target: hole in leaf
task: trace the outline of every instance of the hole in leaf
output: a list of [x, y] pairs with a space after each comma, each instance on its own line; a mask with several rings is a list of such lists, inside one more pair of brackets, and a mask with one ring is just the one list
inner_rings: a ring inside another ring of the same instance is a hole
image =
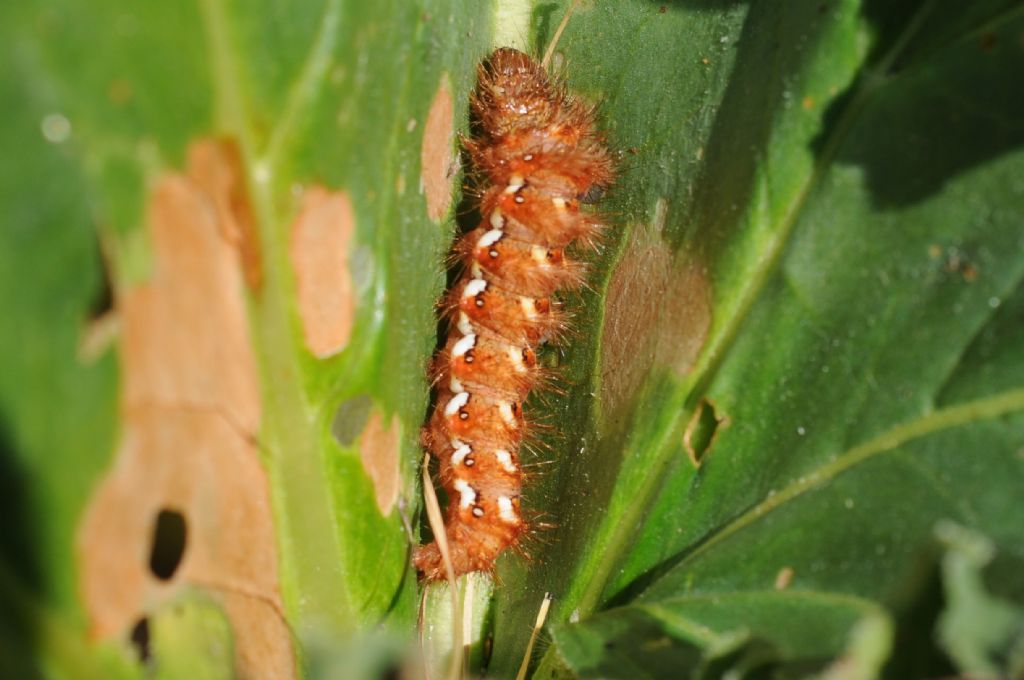
[[702, 399], [695, 410], [684, 432], [683, 442], [688, 456], [695, 467], [699, 467], [712, 446], [719, 428], [728, 425], [728, 418], [724, 416], [719, 416], [712, 402], [707, 399]]
[[383, 680], [399, 680], [404, 677], [403, 670], [400, 664], [396, 662], [385, 667], [381, 672], [379, 677]]
[[109, 266], [101, 251], [99, 251], [99, 255], [101, 279], [98, 287], [89, 306], [88, 317], [88, 322], [95, 322], [101, 319], [113, 311], [114, 304], [112, 279]]
[[116, 336], [118, 328], [117, 317], [114, 307], [114, 291], [109, 264], [103, 254], [101, 247], [97, 246], [97, 257], [100, 279], [93, 295], [80, 331], [78, 343], [78, 358], [88, 365], [97, 360], [110, 346]]
[[150, 630], [148, 617], [141, 617], [132, 628], [130, 635], [130, 642], [136, 649], [140, 663], [145, 663], [149, 662], [151, 658], [150, 635]]
[[[480, 669], [482, 674], [485, 676], [492, 658], [494, 641], [493, 633], [488, 633], [484, 639], [482, 644]], [[493, 612], [493, 609], [489, 609], [488, 613]]]
[[157, 516], [150, 558], [150, 569], [155, 576], [162, 580], [168, 580], [174, 575], [183, 557], [186, 545], [186, 523], [184, 515], [176, 510], [162, 509]]

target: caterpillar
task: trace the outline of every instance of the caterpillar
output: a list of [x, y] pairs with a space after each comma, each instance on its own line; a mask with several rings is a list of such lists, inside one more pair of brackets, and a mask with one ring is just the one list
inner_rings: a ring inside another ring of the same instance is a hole
[[[439, 479], [449, 498], [444, 527], [454, 575], [493, 570], [496, 558], [529, 531], [520, 506], [523, 477], [518, 452], [531, 427], [521, 408], [529, 393], [549, 376], [536, 360], [539, 345], [563, 337], [568, 320], [556, 293], [579, 287], [585, 281], [586, 267], [572, 252], [597, 246], [604, 226], [599, 214], [581, 210], [581, 204], [594, 202], [615, 177], [612, 159], [594, 122], [595, 110], [547, 74], [546, 63], [550, 54], [540, 63], [514, 48], [498, 48], [478, 68], [478, 85], [470, 101], [475, 134], [463, 143], [478, 179], [480, 225], [457, 239], [452, 251], [462, 270], [441, 304], [450, 323], [447, 339], [432, 361], [436, 405], [422, 434], [423, 445], [439, 463]], [[412, 561], [426, 580], [444, 579], [447, 573], [437, 541], [416, 548]]]

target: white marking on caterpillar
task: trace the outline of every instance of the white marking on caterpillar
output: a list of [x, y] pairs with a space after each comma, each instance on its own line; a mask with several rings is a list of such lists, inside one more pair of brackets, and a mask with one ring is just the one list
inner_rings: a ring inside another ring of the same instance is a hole
[[505, 219], [500, 208], [496, 208], [491, 214], [489, 220], [492, 227], [496, 230], [501, 230], [505, 224]]
[[531, 256], [534, 261], [540, 264], [546, 264], [549, 250], [545, 247], [536, 245], [531, 247]]
[[504, 449], [496, 449], [494, 454], [500, 465], [509, 473], [514, 473], [518, 470], [512, 461], [512, 459], [510, 452]]
[[552, 203], [558, 212], [565, 211], [567, 204], [564, 198], [558, 197], [552, 198]]
[[473, 332], [460, 338], [453, 347], [452, 352], [452, 357], [460, 357], [465, 355], [469, 351], [475, 347], [476, 343], [476, 336]]
[[470, 396], [469, 392], [460, 392], [451, 398], [446, 405], [444, 412], [445, 416], [451, 416], [456, 413], [468, 403]]
[[504, 422], [512, 428], [518, 428], [518, 421], [513, 410], [513, 404], [509, 402], [499, 402], [499, 412]]
[[460, 507], [465, 508], [469, 507], [475, 504], [477, 495], [475, 491], [470, 485], [469, 483], [462, 479], [455, 479], [454, 486], [460, 497]]
[[468, 335], [473, 334], [474, 330], [473, 324], [469, 318], [465, 313], [460, 311], [458, 317], [457, 323], [456, 325], [458, 330], [464, 335]]
[[475, 297], [486, 290], [488, 286], [487, 281], [481, 278], [473, 278], [464, 286], [462, 297], [464, 299]]
[[503, 192], [507, 194], [514, 194], [524, 187], [525, 181], [521, 175], [513, 175], [510, 177], [509, 184]]
[[519, 523], [519, 518], [515, 511], [511, 499], [505, 496], [499, 496], [497, 502], [499, 509], [499, 514], [502, 520], [511, 524]]
[[461, 393], [466, 392], [461, 382], [453, 374], [450, 378], [449, 385], [450, 391], [454, 393]]
[[461, 446], [457, 447], [452, 456], [452, 463], [455, 465], [460, 465], [467, 456], [472, 452], [472, 448], [468, 445], [460, 442]]
[[520, 304], [525, 316], [529, 319], [533, 319], [539, 315], [534, 299], [526, 297], [520, 297]]
[[508, 355], [518, 373], [524, 373], [528, 370], [522, 356], [522, 351], [520, 348], [513, 346], [508, 346]]
[[476, 245], [481, 248], [485, 248], [490, 246], [497, 242], [504, 236], [504, 232], [500, 229], [495, 228], [490, 230], [480, 237]]

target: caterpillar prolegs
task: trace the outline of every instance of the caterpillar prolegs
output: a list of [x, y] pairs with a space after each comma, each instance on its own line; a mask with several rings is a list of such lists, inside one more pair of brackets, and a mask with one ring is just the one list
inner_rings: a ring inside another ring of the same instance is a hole
[[[499, 554], [517, 543], [528, 528], [519, 506], [523, 479], [518, 453], [529, 428], [521, 405], [546, 374], [537, 362], [536, 349], [544, 342], [557, 340], [565, 328], [565, 315], [555, 294], [582, 285], [587, 268], [568, 251], [595, 246], [603, 228], [601, 217], [579, 207], [612, 182], [614, 172], [611, 157], [594, 125], [594, 109], [551, 79], [544, 66], [518, 50], [501, 47], [478, 68], [478, 86], [470, 103], [478, 133], [464, 144], [481, 182], [479, 208], [483, 223], [456, 241], [454, 250], [463, 270], [448, 293], [444, 305], [450, 324], [448, 339], [433, 361], [437, 404], [423, 434], [424, 445], [439, 462], [440, 481], [450, 498], [444, 527], [455, 576], [474, 571], [491, 571]], [[416, 549], [414, 564], [427, 580], [444, 579], [446, 570], [436, 541]]]

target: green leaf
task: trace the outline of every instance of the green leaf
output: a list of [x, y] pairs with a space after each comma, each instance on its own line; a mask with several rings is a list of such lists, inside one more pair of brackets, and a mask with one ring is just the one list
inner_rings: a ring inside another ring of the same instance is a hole
[[[402, 497], [407, 514], [415, 508], [416, 435], [429, 396], [422, 368], [434, 341], [433, 301], [443, 288], [443, 257], [452, 231], [426, 219], [420, 185], [419, 152], [427, 107], [446, 72], [455, 98], [465, 103], [490, 32], [485, 8], [470, 2], [437, 2], [421, 8], [402, 2], [236, 3], [213, 0], [136, 5], [107, 0], [84, 7], [72, 2], [15, 4], [3, 7], [3, 99], [15, 116], [3, 132], [6, 150], [26, 163], [3, 166], [4, 252], [0, 280], [6, 319], [0, 389], [12, 525], [10, 553], [33, 596], [74, 617], [82, 637], [92, 612], [84, 612], [76, 591], [75, 534], [91, 492], [108, 470], [118, 438], [116, 353], [100, 348], [99, 359], [85, 360], [76, 353], [91, 331], [89, 308], [102, 294], [101, 245], [115, 292], [152, 280], [154, 259], [145, 205], [158, 178], [184, 170], [188, 146], [199, 139], [223, 135], [236, 144], [262, 247], [264, 283], [247, 301], [262, 385], [262, 422], [257, 437], [271, 485], [286, 624], [300, 637], [313, 633], [338, 635], [384, 621], [411, 637], [416, 594], [406, 533], [394, 506], [382, 517], [355, 442], [338, 442], [329, 430], [340, 406], [352, 399], [370, 399], [384, 416], [400, 418]], [[351, 262], [357, 286], [357, 316], [347, 352], [326, 361], [315, 360], [303, 345], [288, 247], [297, 189], [320, 184], [350, 193], [355, 208], [356, 232]], [[440, 46], [469, 31], [476, 50], [445, 50]], [[126, 560], [150, 548], [125, 544]]]
[[[576, 510], [583, 525], [560, 615], [582, 618], [608, 604], [659, 606], [666, 601], [770, 589], [782, 570], [792, 570], [792, 592], [861, 597], [899, 612], [919, 589], [918, 566], [936, 520], [949, 517], [987, 533], [1010, 560], [1020, 560], [1024, 529], [1012, 507], [1024, 473], [1020, 457], [1024, 384], [1021, 324], [1024, 247], [1020, 230], [1023, 97], [1008, 85], [1024, 58], [1015, 37], [1024, 25], [1020, 5], [992, 3], [961, 10], [931, 2], [900, 5], [791, 3], [784, 7], [753, 4], [727, 36], [738, 51], [731, 81], [706, 142], [706, 161], [690, 207], [674, 223], [682, 233], [682, 255], [704, 262], [714, 286], [714, 320], [696, 368], [682, 381], [653, 369], [626, 437], [579, 466], [588, 470], [586, 498], [601, 499], [605, 468], [617, 471], [606, 511], [592, 505]], [[719, 428], [697, 471], [683, 452], [683, 434], [692, 412], [702, 404], [713, 404]], [[629, 670], [605, 667], [606, 676], [630, 677]], [[1020, 592], [1019, 574], [1002, 587]], [[549, 655], [563, 653], [559, 631]], [[787, 620], [778, 616], [774, 627], [784, 635]], [[664, 231], [672, 232], [672, 203]]]

